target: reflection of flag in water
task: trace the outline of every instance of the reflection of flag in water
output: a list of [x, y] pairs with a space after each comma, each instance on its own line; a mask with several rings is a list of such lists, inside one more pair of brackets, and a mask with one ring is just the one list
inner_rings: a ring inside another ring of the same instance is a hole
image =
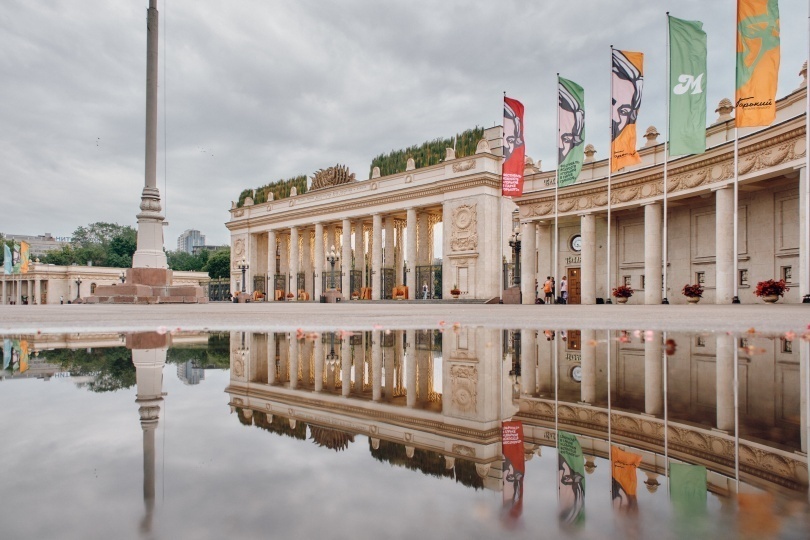
[[506, 196], [517, 197], [522, 195], [524, 177], [525, 153], [524, 122], [523, 124], [524, 108], [521, 102], [504, 96], [503, 143], [503, 151], [504, 161], [502, 167], [502, 195]]
[[28, 370], [29, 352], [29, 346], [26, 340], [22, 340], [19, 342], [20, 352], [20, 373], [23, 373]]
[[757, 538], [764, 537], [776, 537], [780, 529], [779, 519], [774, 512], [774, 497], [768, 493], [739, 493], [737, 497], [738, 501], [738, 518], [737, 522], [739, 530], [745, 537]]
[[643, 53], [618, 50], [614, 49], [612, 60], [612, 112], [612, 143], [611, 150], [612, 154], [611, 173], [626, 166], [640, 163], [641, 159], [636, 150], [637, 139], [635, 126], [641, 102], [643, 83]]
[[735, 120], [737, 127], [770, 125], [774, 121], [776, 111], [775, 98], [780, 60], [780, 29], [778, 0], [738, 0], [737, 11], [736, 107]]
[[3, 339], [3, 369], [7, 369], [11, 363], [11, 359], [12, 349], [11, 341], [8, 339]]
[[675, 524], [677, 536], [683, 538], [693, 537], [700, 538], [705, 537], [707, 532], [706, 528], [707, 522], [705, 517], [707, 513], [707, 471], [704, 466], [676, 463], [670, 463], [670, 496], [675, 512]]
[[583, 524], [585, 517], [584, 507], [585, 483], [584, 458], [580, 444], [575, 435], [560, 430], [557, 435], [558, 445], [558, 479], [559, 501], [559, 520], [565, 524]]
[[640, 464], [642, 460], [642, 456], [634, 453], [624, 451], [615, 446], [611, 446], [612, 472], [612, 496], [614, 508], [621, 510], [628, 513], [637, 511], [637, 499], [636, 495], [637, 481], [637, 468]]
[[522, 423], [518, 421], [504, 421], [502, 425], [502, 450], [504, 458], [503, 463], [503, 473], [504, 477], [503, 494], [504, 522], [513, 523], [521, 516], [523, 507], [523, 480], [525, 473], [524, 442]]

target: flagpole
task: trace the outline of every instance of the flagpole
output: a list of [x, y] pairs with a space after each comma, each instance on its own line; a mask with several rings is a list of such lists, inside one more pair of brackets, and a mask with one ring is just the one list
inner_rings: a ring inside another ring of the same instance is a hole
[[[554, 219], [555, 223], [554, 230], [554, 268], [552, 274], [555, 280], [554, 295], [558, 292], [556, 288], [560, 282], [558, 273], [559, 269], [558, 263], [559, 251], [558, 209], [559, 167], [560, 167], [559, 150], [558, 148], [557, 157], [557, 166], [555, 172], [555, 214]], [[560, 81], [559, 72], [556, 75], [556, 90], [557, 97], [556, 102], [556, 127], [555, 136], [557, 140], [555, 147], [559, 147], [559, 89]], [[552, 298], [552, 303], [556, 303], [556, 298]]]
[[808, 51], [807, 64], [808, 68], [805, 72], [805, 79], [806, 83], [805, 88], [806, 93], [805, 108], [806, 123], [805, 150], [805, 175], [804, 173], [805, 184], [804, 189], [805, 193], [804, 244], [801, 248], [804, 252], [804, 269], [802, 278], [805, 291], [802, 303], [810, 303], [810, 135], [810, 93], [810, 84], [806, 84], [810, 79], [810, 39], [810, 1], [808, 1], [808, 32], [807, 53]]
[[[558, 363], [559, 361], [557, 341], [555, 336], [553, 347], [554, 355], [554, 369], [555, 405], [554, 409], [555, 413], [555, 440], [557, 452], [557, 458], [559, 464], [559, 414], [558, 391], [559, 382], [558, 371]], [[559, 507], [560, 486], [558, 482], [557, 491], [557, 502]]]
[[670, 14], [666, 11], [667, 23], [666, 56], [666, 78], [667, 82], [666, 117], [666, 122], [664, 148], [663, 181], [663, 247], [662, 253], [663, 287], [663, 295], [662, 304], [669, 305], [668, 297], [667, 281], [668, 275], [667, 269], [668, 253], [668, 163], [668, 151], [670, 135], [670, 110], [671, 88], [670, 59]]
[[613, 102], [613, 78], [612, 74], [613, 60], [613, 47], [611, 44], [610, 49], [610, 85], [609, 108], [609, 119], [608, 117], [609, 129], [608, 172], [607, 181], [607, 238], [606, 261], [606, 271], [605, 304], [611, 304], [610, 294], [611, 288], [611, 274], [610, 270], [611, 262], [611, 185], [613, 152], [612, 148], [613, 134], [612, 114]]
[[734, 140], [734, 169], [733, 202], [734, 206], [733, 211], [733, 255], [732, 278], [734, 283], [732, 304], [739, 304], [740, 302], [738, 295], [738, 279], [737, 275], [738, 271], [738, 197], [738, 130], [736, 124], [737, 121], [735, 117]]
[[669, 472], [668, 443], [668, 365], [667, 342], [667, 332], [663, 333], [664, 346], [663, 365], [664, 365], [663, 382], [664, 408], [664, 446], [665, 468], [665, 477], [667, 484], [667, 493], [669, 498], [670, 493]]
[[[738, 375], [738, 356], [739, 350], [738, 343], [734, 343], [733, 353], [734, 367], [734, 396], [735, 448], [735, 474], [737, 494], [739, 494], [739, 443], [740, 439], [739, 434], [739, 406]], [[736, 341], [738, 339], [736, 335], [732, 338]]]
[[[608, 413], [607, 425], [608, 429], [608, 448], [609, 470], [610, 477], [613, 478], [612, 459], [612, 438], [611, 433], [612, 429], [611, 398], [611, 352], [612, 346], [611, 331], [607, 330], [607, 381], [607, 391]], [[610, 490], [612, 501], [612, 486]]]
[[[505, 284], [503, 283], [504, 275], [504, 264], [505, 260], [504, 255], [503, 218], [503, 210], [504, 206], [503, 201], [503, 188], [504, 184], [503, 175], [503, 168], [506, 160], [505, 153], [505, 148], [502, 148], [502, 172], [501, 179], [502, 177], [501, 196], [499, 202], [499, 234], [500, 240], [501, 270], [502, 274], [501, 281], [501, 290], [505, 289]], [[503, 141], [505, 132], [504, 131], [505, 125], [504, 116], [504, 111], [506, 95], [506, 91], [503, 91], [503, 96], [501, 108], [502, 126], [501, 136]]]

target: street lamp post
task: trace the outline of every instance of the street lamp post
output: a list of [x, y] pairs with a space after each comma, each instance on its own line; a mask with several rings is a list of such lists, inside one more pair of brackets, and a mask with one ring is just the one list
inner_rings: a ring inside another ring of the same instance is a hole
[[79, 300], [80, 298], [80, 286], [82, 282], [81, 275], [77, 276], [75, 282], [77, 286], [77, 295], [76, 300]]
[[330, 282], [330, 289], [335, 289], [334, 282], [334, 273], [335, 263], [340, 259], [339, 255], [336, 251], [334, 245], [332, 245], [329, 252], [326, 257], [326, 260], [330, 263], [331, 267]]
[[520, 260], [521, 242], [521, 234], [519, 228], [516, 227], [510, 237], [509, 242], [510, 247], [513, 249], [514, 265], [513, 280], [513, 286], [520, 286], [521, 282]]
[[242, 274], [242, 279], [241, 292], [244, 293], [246, 292], [246, 286], [245, 282], [246, 276], [246, 271], [249, 267], [249, 265], [244, 257], [243, 257], [240, 263], [237, 267], [241, 270]]

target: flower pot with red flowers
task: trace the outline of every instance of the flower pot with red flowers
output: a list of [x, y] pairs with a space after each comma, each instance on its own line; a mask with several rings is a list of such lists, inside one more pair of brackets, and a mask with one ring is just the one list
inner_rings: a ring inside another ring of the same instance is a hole
[[450, 291], [452, 297], [458, 299], [461, 293], [461, 292], [457, 285], [455, 284], [454, 284]]
[[691, 285], [687, 284], [682, 288], [682, 294], [687, 298], [687, 302], [694, 304], [698, 303], [702, 297], [704, 289], [700, 284], [695, 284]]
[[621, 285], [612, 289], [612, 295], [616, 298], [617, 302], [622, 304], [627, 303], [628, 299], [633, 295], [634, 291], [629, 285]]
[[777, 281], [770, 279], [770, 280], [758, 282], [753, 293], [767, 303], [774, 303], [789, 290], [784, 279]]

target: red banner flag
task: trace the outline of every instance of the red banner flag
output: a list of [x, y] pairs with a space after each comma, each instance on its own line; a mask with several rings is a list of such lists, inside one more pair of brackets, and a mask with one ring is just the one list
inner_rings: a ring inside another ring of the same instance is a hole
[[518, 197], [522, 195], [524, 178], [523, 174], [525, 161], [524, 116], [524, 106], [518, 101], [504, 96], [503, 143], [502, 190], [502, 196]]
[[523, 504], [523, 480], [525, 473], [524, 438], [522, 423], [518, 421], [503, 421], [502, 426], [502, 443], [504, 484], [503, 491], [504, 518], [506, 522], [513, 522], [521, 516]]

